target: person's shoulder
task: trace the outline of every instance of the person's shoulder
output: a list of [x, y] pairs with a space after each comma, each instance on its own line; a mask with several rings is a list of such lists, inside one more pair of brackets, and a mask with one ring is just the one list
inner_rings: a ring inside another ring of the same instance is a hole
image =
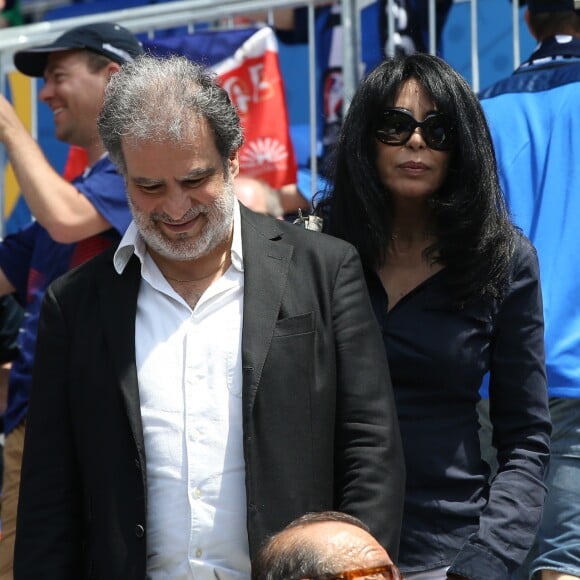
[[284, 222], [284, 226], [287, 238], [291, 238], [296, 239], [297, 242], [302, 243], [306, 246], [312, 246], [334, 250], [338, 249], [342, 251], [352, 246], [348, 242], [319, 231], [310, 230], [301, 225], [287, 222]]
[[478, 93], [479, 98], [484, 106], [488, 105], [490, 100], [506, 95], [516, 95], [538, 93], [542, 93], [570, 85], [575, 85], [580, 82], [580, 60], [575, 59], [571, 61], [558, 61], [543, 65], [531, 66], [519, 69], [510, 76], [502, 79]]
[[106, 155], [97, 161], [92, 167], [85, 172], [74, 179], [72, 183], [80, 192], [93, 197], [114, 197], [122, 193], [122, 199], [125, 200], [125, 181], [118, 169]]
[[115, 272], [113, 262], [113, 257], [116, 250], [116, 244], [83, 263], [73, 268], [55, 280], [50, 286], [55, 294], [72, 296], [84, 291], [103, 275]]
[[511, 269], [512, 279], [520, 277], [523, 272], [527, 272], [530, 276], [539, 277], [539, 266], [538, 257], [536, 249], [532, 243], [520, 230], [516, 230], [514, 237], [514, 247], [511, 262]]
[[295, 224], [288, 221], [275, 219], [268, 216], [245, 211], [248, 222], [266, 235], [274, 236], [272, 232], [276, 233], [279, 237], [281, 241], [292, 244], [299, 251], [314, 252], [320, 255], [337, 256], [341, 256], [350, 251], [356, 251], [352, 245], [345, 241], [321, 232], [307, 229], [301, 225]]
[[529, 238], [518, 228], [516, 228], [514, 234], [514, 257], [524, 258], [536, 256], [536, 250]]

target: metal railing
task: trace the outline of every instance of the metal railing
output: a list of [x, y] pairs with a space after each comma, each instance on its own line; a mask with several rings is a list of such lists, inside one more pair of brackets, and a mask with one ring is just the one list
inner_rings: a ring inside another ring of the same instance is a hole
[[[232, 24], [234, 16], [244, 16], [267, 11], [271, 23], [273, 11], [280, 8], [308, 7], [308, 73], [307, 78], [309, 99], [310, 151], [318, 151], [317, 126], [317, 106], [315, 28], [315, 7], [324, 4], [326, 0], [219, 0], [179, 0], [169, 2], [57, 20], [40, 22], [1, 30], [0, 39], [0, 90], [5, 94], [6, 74], [14, 70], [13, 55], [16, 51], [35, 45], [49, 42], [70, 28], [92, 22], [113, 21], [121, 23], [135, 34], [145, 33], [153, 39], [157, 31], [186, 26], [194, 34], [197, 25], [201, 23], [224, 27]], [[343, 62], [344, 106], [347, 107], [358, 84], [361, 67], [361, 30], [360, 15], [361, 7], [369, 4], [369, 0], [341, 0], [343, 36]], [[478, 9], [483, 0], [453, 0], [457, 4], [470, 2], [471, 83], [474, 90], [479, 91]], [[518, 2], [513, 1], [513, 61], [516, 66], [520, 62], [519, 23]], [[429, 52], [435, 53], [437, 49], [435, 30], [435, 0], [429, 0], [430, 30]], [[387, 35], [386, 54], [394, 53], [394, 18], [388, 20], [391, 31]], [[310, 155], [312, 174], [317, 175], [316, 155]], [[0, 147], [0, 168], [6, 164], [5, 152]], [[3, 203], [3, 181], [0, 180], [0, 204]], [[387, 8], [392, 15], [394, 0], [388, 0]]]

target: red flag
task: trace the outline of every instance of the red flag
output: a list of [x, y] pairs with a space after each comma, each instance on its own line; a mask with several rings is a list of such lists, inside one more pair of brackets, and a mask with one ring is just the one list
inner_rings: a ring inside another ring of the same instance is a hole
[[275, 35], [272, 29], [265, 27], [260, 29], [242, 44], [232, 56], [218, 63], [212, 67], [217, 74], [222, 85], [228, 92], [239, 113], [244, 130], [245, 142], [240, 151], [240, 171], [245, 174], [260, 178], [276, 188], [296, 182], [297, 165], [289, 129], [289, 124], [283, 83], [279, 65], [277, 43]]

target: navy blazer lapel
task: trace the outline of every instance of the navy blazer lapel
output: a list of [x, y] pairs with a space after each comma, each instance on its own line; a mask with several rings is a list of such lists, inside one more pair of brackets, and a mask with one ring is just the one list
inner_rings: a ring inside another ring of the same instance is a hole
[[144, 446], [136, 365], [135, 342], [135, 325], [138, 293], [140, 282], [140, 264], [137, 256], [132, 256], [121, 276], [117, 274], [111, 262], [110, 269], [104, 272], [99, 284], [100, 297], [104, 305], [103, 311], [107, 313], [103, 321], [104, 332], [107, 343], [107, 351], [124, 400], [127, 414], [134, 440], [142, 462], [144, 458]]
[[289, 265], [293, 254], [293, 246], [281, 240], [283, 232], [274, 220], [266, 219], [250, 212], [242, 206], [241, 210], [243, 258], [244, 262], [244, 304], [242, 342], [242, 361], [244, 376], [244, 417], [248, 418], [252, 407], [267, 353], [269, 349], [287, 281]]

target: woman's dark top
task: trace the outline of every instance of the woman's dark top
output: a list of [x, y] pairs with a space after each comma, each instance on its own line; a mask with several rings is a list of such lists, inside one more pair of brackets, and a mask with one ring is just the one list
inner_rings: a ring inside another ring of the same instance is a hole
[[[376, 315], [383, 333], [396, 399], [407, 467], [407, 487], [399, 563], [404, 572], [419, 571], [451, 564], [451, 571], [472, 580], [508, 580], [510, 571], [522, 561], [531, 545], [540, 520], [545, 492], [543, 477], [548, 458], [550, 428], [544, 362], [542, 302], [536, 253], [527, 239], [519, 236], [511, 263], [508, 286], [501, 300], [477, 299], [460, 309], [454, 306], [445, 284], [445, 270], [438, 272], [405, 296], [387, 313], [388, 299], [377, 274], [367, 271], [367, 282]], [[482, 378], [490, 371], [490, 411], [494, 429], [494, 443], [498, 450], [499, 471], [489, 487], [489, 467], [481, 458], [476, 407]]]

